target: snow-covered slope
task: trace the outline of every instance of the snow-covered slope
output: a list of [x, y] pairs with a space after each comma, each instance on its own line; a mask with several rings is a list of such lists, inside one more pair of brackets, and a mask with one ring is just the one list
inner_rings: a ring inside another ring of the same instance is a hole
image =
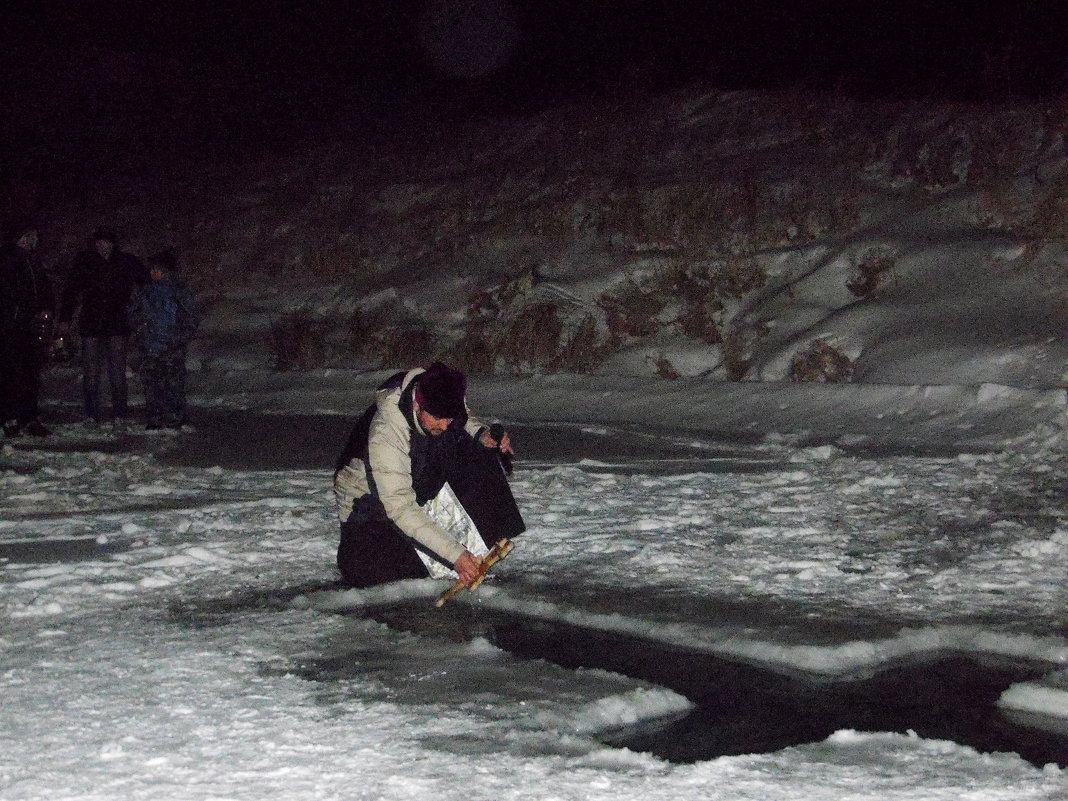
[[698, 88], [640, 100], [596, 99], [523, 117], [426, 122], [372, 143], [358, 132], [338, 133], [312, 149], [268, 156], [240, 148], [208, 167], [145, 166], [137, 194], [77, 193], [51, 211], [49, 253], [59, 273], [90, 227], [105, 219], [120, 227], [134, 253], [176, 246], [208, 314], [195, 359], [201, 367], [374, 369], [445, 357], [475, 372], [570, 372], [731, 380], [805, 380], [932, 385], [993, 383], [1042, 388], [1063, 386], [1065, 369], [1068, 175], [1064, 138], [1065, 109], [1055, 103], [980, 106], [870, 103], [796, 93], [722, 92]]

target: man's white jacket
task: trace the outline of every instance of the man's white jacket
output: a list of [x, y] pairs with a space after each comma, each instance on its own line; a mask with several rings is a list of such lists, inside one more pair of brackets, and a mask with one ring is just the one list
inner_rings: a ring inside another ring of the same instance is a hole
[[[382, 389], [376, 392], [375, 401], [377, 409], [371, 422], [368, 440], [368, 460], [377, 493], [387, 515], [404, 533], [451, 565], [464, 553], [465, 547], [451, 534], [433, 521], [419, 504], [413, 487], [410, 442], [413, 429], [425, 434], [418, 421], [414, 403], [410, 421], [406, 419], [400, 405], [401, 396], [415, 378], [425, 370], [417, 367], [406, 374], [399, 387]], [[342, 523], [347, 519], [357, 499], [371, 492], [367, 477], [367, 466], [358, 458], [354, 458], [337, 472], [334, 483], [338, 514]], [[481, 421], [469, 415], [464, 429], [475, 438], [488, 427]]]

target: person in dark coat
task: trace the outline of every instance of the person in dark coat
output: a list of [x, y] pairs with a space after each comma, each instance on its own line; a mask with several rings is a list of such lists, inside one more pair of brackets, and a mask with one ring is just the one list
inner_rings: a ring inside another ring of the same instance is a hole
[[177, 276], [177, 256], [170, 250], [155, 255], [148, 261], [151, 281], [134, 289], [128, 311], [135, 342], [141, 356], [139, 370], [145, 396], [146, 412], [146, 429], [153, 430], [165, 427], [180, 429], [185, 422], [186, 349], [194, 337], [199, 321], [198, 310], [193, 295]]
[[40, 420], [39, 399], [41, 373], [47, 362], [51, 339], [54, 310], [54, 298], [51, 283], [36, 252], [39, 236], [36, 227], [29, 225], [18, 225], [11, 228], [9, 239], [0, 253], [0, 408], [0, 417], [5, 435], [11, 439], [23, 433], [35, 436], [47, 436], [51, 433]]
[[[334, 487], [342, 533], [336, 559], [345, 584], [362, 587], [404, 579], [456, 575], [468, 585], [477, 575], [482, 555], [499, 540], [517, 536], [526, 529], [499, 459], [512, 451], [509, 435], [467, 414], [465, 374], [436, 362], [426, 369], [418, 368], [394, 375], [378, 388], [375, 400], [356, 424], [336, 464]], [[449, 519], [458, 503], [476, 530], [460, 531], [452, 522], [443, 526], [429, 511], [442, 496], [447, 484], [454, 500]]]
[[76, 255], [61, 297], [59, 317], [60, 334], [66, 333], [77, 311], [83, 363], [83, 402], [87, 422], [100, 423], [102, 416], [100, 385], [104, 369], [108, 372], [112, 415], [117, 424], [124, 425], [128, 414], [128, 390], [126, 377], [127, 343], [130, 332], [127, 310], [134, 285], [147, 282], [150, 278], [147, 269], [137, 258], [118, 249], [116, 233], [106, 229], [98, 229], [91, 237], [90, 247]]

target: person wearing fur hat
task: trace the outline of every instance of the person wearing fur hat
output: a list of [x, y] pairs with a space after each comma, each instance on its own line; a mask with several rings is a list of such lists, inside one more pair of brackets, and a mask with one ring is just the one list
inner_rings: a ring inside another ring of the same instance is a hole
[[88, 248], [76, 255], [61, 296], [59, 319], [59, 332], [65, 335], [77, 311], [83, 363], [83, 403], [87, 422], [99, 423], [102, 418], [100, 387], [105, 368], [109, 378], [111, 410], [117, 424], [124, 425], [128, 414], [128, 391], [126, 375], [128, 337], [131, 331], [127, 315], [127, 308], [134, 285], [149, 281], [148, 271], [139, 259], [118, 249], [116, 233], [100, 227], [92, 234]]
[[[425, 369], [418, 368], [395, 374], [378, 387], [374, 401], [355, 425], [335, 468], [334, 489], [342, 532], [336, 559], [345, 584], [362, 588], [403, 579], [447, 576], [454, 573], [467, 584], [476, 578], [482, 555], [500, 539], [518, 535], [526, 529], [500, 462], [501, 454], [513, 454], [508, 433], [492, 436], [490, 426], [467, 413], [465, 374], [438, 362]], [[451, 511], [441, 512], [453, 500]]]
[[50, 344], [54, 300], [51, 283], [37, 254], [38, 232], [35, 226], [28, 224], [10, 226], [8, 240], [0, 254], [0, 408], [0, 417], [5, 435], [10, 439], [24, 433], [33, 436], [48, 436], [51, 432], [41, 423], [39, 405], [40, 375], [45, 365]]

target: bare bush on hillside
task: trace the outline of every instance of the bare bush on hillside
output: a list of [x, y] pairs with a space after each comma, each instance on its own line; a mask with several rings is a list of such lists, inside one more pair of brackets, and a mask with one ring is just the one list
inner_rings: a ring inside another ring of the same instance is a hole
[[494, 345], [492, 341], [492, 324], [475, 321], [469, 323], [465, 335], [445, 349], [440, 356], [442, 360], [466, 372], [476, 374], [489, 374], [494, 371], [496, 357]]
[[670, 298], [663, 293], [659, 280], [655, 276], [651, 279], [628, 277], [598, 298], [598, 305], [603, 309], [610, 335], [615, 341], [621, 341], [648, 336], [658, 332], [664, 323], [656, 318], [664, 310]]
[[853, 372], [853, 363], [846, 354], [824, 339], [815, 339], [806, 347], [795, 354], [790, 365], [789, 376], [792, 382], [849, 382]]
[[354, 311], [349, 321], [348, 344], [350, 354], [381, 368], [401, 367], [409, 365], [430, 363], [436, 355], [436, 338], [428, 323], [411, 315], [385, 305], [371, 309]]
[[739, 314], [732, 319], [725, 326], [727, 330], [722, 343], [723, 368], [727, 378], [732, 381], [743, 381], [748, 377], [753, 361], [753, 351], [758, 342], [768, 335], [770, 329], [765, 321], [752, 321]]
[[602, 363], [610, 351], [611, 347], [601, 334], [597, 319], [591, 314], [586, 314], [570, 332], [565, 332], [565, 340], [557, 362], [559, 369], [580, 372], [592, 372]]
[[903, 187], [916, 186], [933, 193], [964, 185], [974, 186], [1008, 180], [1034, 167], [1051, 147], [1055, 146], [1061, 133], [1056, 110], [1047, 106], [1012, 106], [949, 104], [918, 104], [889, 118], [881, 142], [872, 154], [864, 172], [891, 186]]
[[410, 327], [398, 326], [382, 335], [382, 351], [379, 366], [383, 368], [395, 367], [400, 368], [413, 365], [428, 364], [434, 360], [436, 343], [433, 333], [427, 327]]
[[733, 258], [726, 261], [715, 274], [715, 286], [722, 295], [735, 298], [740, 298], [766, 286], [768, 279], [767, 273], [764, 266], [750, 259], [742, 258]]
[[1068, 172], [1065, 172], [1057, 181], [1051, 184], [1047, 191], [1041, 194], [1030, 218], [1023, 226], [1023, 232], [1029, 236], [1046, 239], [1063, 238], [1068, 237]]
[[495, 369], [507, 369], [516, 373], [568, 371], [589, 372], [599, 365], [609, 350], [598, 315], [580, 299], [539, 278], [535, 269], [531, 270], [499, 285], [480, 288], [474, 292], [467, 308], [467, 320], [464, 335], [445, 350], [447, 357], [471, 372], [489, 372]]
[[683, 308], [676, 321], [680, 331], [687, 336], [708, 345], [719, 345], [723, 339], [720, 327], [720, 318], [725, 306], [717, 291], [716, 275], [718, 271], [714, 264], [702, 263], [679, 271], [676, 280], [674, 290], [683, 303]]
[[555, 306], [545, 303], [526, 306], [501, 333], [497, 341], [496, 355], [517, 372], [526, 372], [533, 368], [551, 368], [555, 366], [563, 332], [563, 326]]
[[655, 372], [659, 377], [670, 380], [676, 380], [680, 378], [680, 374], [665, 354], [661, 353], [655, 361]]
[[327, 348], [326, 343], [328, 326], [326, 322], [313, 316], [307, 310], [300, 309], [283, 315], [272, 322], [269, 337], [269, 346], [275, 361], [275, 369], [282, 371], [311, 369], [319, 366], [323, 363]]
[[733, 257], [726, 259], [693, 263], [670, 260], [662, 267], [643, 274], [629, 276], [602, 294], [596, 302], [604, 311], [610, 336], [618, 344], [650, 336], [671, 326], [693, 339], [709, 345], [718, 345], [724, 341], [723, 329], [733, 324], [728, 309], [737, 307], [737, 301], [764, 287], [768, 280], [766, 269], [754, 260], [746, 257]]
[[895, 260], [891, 253], [878, 249], [871, 249], [860, 254], [847, 281], [847, 287], [854, 296], [863, 299], [870, 298], [886, 280], [886, 275], [895, 267]]

